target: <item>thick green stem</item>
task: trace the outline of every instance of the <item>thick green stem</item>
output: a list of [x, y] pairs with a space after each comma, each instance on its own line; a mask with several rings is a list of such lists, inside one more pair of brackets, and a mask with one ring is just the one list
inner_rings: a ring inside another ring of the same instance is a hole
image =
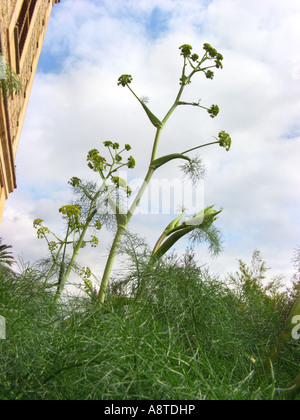
[[[158, 147], [159, 141], [162, 130], [162, 128], [158, 128], [156, 132], [156, 133], [152, 150], [151, 158], [150, 163], [150, 168], [152, 163], [156, 158], [158, 149]], [[148, 176], [148, 172], [145, 178], [145, 182]]]
[[144, 180], [142, 185], [135, 198], [127, 214], [127, 216], [128, 222], [129, 222], [139, 204], [146, 190], [153, 175], [154, 171], [154, 169], [150, 167]]
[[[163, 127], [158, 127], [156, 133], [153, 146], [150, 164], [149, 168], [143, 183], [127, 215], [129, 219], [129, 221], [137, 207], [153, 175], [155, 170], [152, 166], [152, 163], [156, 160], [160, 137]], [[170, 109], [167, 113], [162, 122], [163, 126], [164, 126], [178, 105], [178, 101], [179, 101], [184, 89], [184, 85], [182, 85], [174, 103]]]
[[166, 234], [165, 230], [159, 238], [155, 245], [153, 250], [153, 254], [155, 254], [158, 250], [162, 243], [165, 239], [167, 236], [167, 232]]
[[[124, 218], [122, 225], [118, 223], [118, 228], [112, 245], [110, 251], [106, 264], [103, 275], [98, 296], [98, 303], [103, 304], [105, 300], [106, 293], [114, 261], [123, 235], [129, 222], [141, 200], [153, 175], [154, 171], [150, 164], [148, 171], [142, 185], [135, 198], [127, 214]], [[162, 128], [157, 128], [152, 154], [151, 163], [155, 159], [157, 151], [158, 143], [160, 135]]]
[[[157, 156], [158, 147], [161, 133], [164, 126], [178, 105], [185, 86], [183, 83], [179, 90], [178, 94], [174, 103], [162, 121], [161, 125], [157, 125], [156, 133], [151, 156], [149, 168], [142, 185], [139, 190], [125, 218], [126, 222], [122, 224], [118, 223], [118, 227], [108, 258], [103, 275], [98, 296], [98, 300], [100, 304], [103, 304], [105, 300], [106, 292], [110, 277], [113, 265], [120, 243], [122, 237], [131, 218], [140, 202], [150, 182], [155, 170], [152, 166], [152, 164], [155, 160]], [[128, 85], [130, 90], [139, 101], [141, 104], [141, 101]], [[154, 116], [151, 114], [149, 118], [152, 120]], [[183, 76], [185, 72], [185, 65], [183, 71]], [[193, 71], [189, 78], [195, 73]]]
[[98, 296], [98, 301], [100, 304], [104, 304], [107, 289], [112, 269], [115, 258], [120, 244], [121, 239], [126, 229], [126, 226], [119, 226], [116, 233], [106, 264], [102, 279], [100, 288]]
[[173, 105], [167, 113], [162, 122], [163, 124], [164, 126], [168, 120], [177, 107], [183, 92], [185, 85], [182, 85], [180, 89]]

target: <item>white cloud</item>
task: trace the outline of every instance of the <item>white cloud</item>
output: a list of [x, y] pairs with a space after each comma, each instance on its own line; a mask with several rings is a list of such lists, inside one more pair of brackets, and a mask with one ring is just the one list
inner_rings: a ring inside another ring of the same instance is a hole
[[[58, 73], [46, 73], [42, 67], [36, 75], [17, 156], [19, 188], [7, 202], [1, 230], [6, 242], [13, 245], [17, 254], [23, 253], [26, 259], [34, 260], [39, 257], [40, 243], [33, 237], [32, 220], [40, 216], [59, 229], [58, 208], [70, 199], [66, 182], [72, 176], [88, 178], [92, 175], [86, 167], [85, 160], [88, 149], [101, 147], [101, 142], [107, 139], [133, 145], [132, 153], [137, 162], [135, 177], [142, 177], [147, 167], [154, 131], [141, 107], [128, 90], [117, 86], [117, 79], [123, 72], [134, 75], [134, 89], [138, 95], [150, 97], [149, 108], [161, 118], [176, 96], [182, 61], [178, 48], [183, 43], [190, 43], [196, 52], [208, 41], [224, 55], [224, 69], [216, 72], [214, 81], [198, 78], [186, 89], [185, 100], [197, 101], [200, 97], [204, 105], [219, 104], [221, 111], [217, 119], [212, 120], [205, 111], [187, 107], [178, 109], [166, 127], [160, 145], [159, 154], [179, 152], [211, 139], [221, 130], [229, 131], [234, 141], [230, 152], [215, 146], [203, 150], [203, 158], [208, 170], [205, 186], [205, 205], [215, 204], [224, 208], [218, 223], [225, 235], [225, 249], [223, 255], [209, 263], [214, 270], [222, 273], [237, 268], [235, 258], [249, 259], [254, 248], [260, 249], [274, 273], [283, 272], [290, 276], [293, 270], [290, 260], [293, 250], [299, 243], [299, 188], [298, 159], [300, 148], [298, 52], [300, 6], [298, 0], [290, 0], [288, 5], [272, 0], [214, 0], [210, 2], [191, 0], [159, 1], [125, 0], [121, 2], [81, 0], [63, 0], [54, 10], [48, 29], [43, 52], [61, 60]], [[153, 244], [167, 223], [152, 218], [150, 228], [145, 216], [139, 216], [131, 225]], [[154, 7], [160, 7], [163, 18], [169, 18], [167, 29], [153, 39], [146, 30]], [[96, 272], [101, 273], [106, 246], [103, 251], [85, 251], [81, 259], [96, 264]], [[161, 176], [177, 177], [177, 164], [173, 162], [156, 173]], [[206, 262], [205, 245], [199, 248], [199, 262]]]

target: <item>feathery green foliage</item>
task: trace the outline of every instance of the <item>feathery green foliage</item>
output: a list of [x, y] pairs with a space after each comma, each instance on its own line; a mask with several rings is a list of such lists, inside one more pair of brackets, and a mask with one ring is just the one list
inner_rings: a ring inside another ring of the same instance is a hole
[[[220, 399], [233, 400], [264, 400], [300, 397], [283, 394], [281, 390], [288, 387], [299, 366], [299, 341], [290, 342], [283, 350], [274, 367], [274, 377], [268, 377], [263, 371], [263, 360], [284, 322], [283, 312], [278, 305], [273, 306], [274, 298], [270, 299], [260, 287], [258, 278], [252, 290], [244, 274], [246, 270], [249, 274], [253, 268], [244, 266], [234, 277], [237, 287], [233, 289], [230, 283], [213, 276], [206, 270], [198, 268], [190, 251], [182, 259], [173, 254], [161, 261], [153, 270], [149, 270], [143, 256], [147, 249], [143, 248], [143, 241], [133, 236], [125, 240], [123, 251], [130, 248], [130, 258], [138, 263], [131, 266], [128, 276], [138, 282], [140, 277], [146, 277], [147, 286], [143, 302], [130, 297], [108, 295], [105, 305], [98, 307], [88, 298], [76, 298], [54, 305], [52, 295], [45, 290], [35, 267], [24, 266], [22, 274], [0, 278], [0, 313], [6, 318], [7, 340], [0, 340], [0, 399], [23, 400], [212, 400]], [[130, 244], [135, 246], [135, 252]]]

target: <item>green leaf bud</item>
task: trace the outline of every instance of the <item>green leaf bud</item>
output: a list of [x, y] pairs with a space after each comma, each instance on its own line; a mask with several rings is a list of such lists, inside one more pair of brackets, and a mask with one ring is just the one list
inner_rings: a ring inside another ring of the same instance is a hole
[[164, 232], [166, 235], [167, 236], [171, 234], [173, 230], [177, 228], [180, 222], [184, 215], [184, 210], [182, 210], [181, 214], [175, 219], [171, 222], [169, 224], [165, 229]]

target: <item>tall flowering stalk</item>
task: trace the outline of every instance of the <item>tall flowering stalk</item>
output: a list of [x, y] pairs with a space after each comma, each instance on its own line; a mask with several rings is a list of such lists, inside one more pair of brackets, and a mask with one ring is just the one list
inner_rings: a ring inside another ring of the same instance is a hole
[[[91, 193], [79, 178], [72, 178], [70, 183], [73, 187], [81, 190], [85, 197], [89, 202], [87, 208], [83, 208], [80, 204], [69, 204], [62, 206], [59, 210], [66, 225], [66, 232], [65, 237], [61, 238], [44, 225], [42, 219], [36, 219], [33, 224], [34, 227], [37, 231], [38, 238], [46, 240], [51, 257], [52, 262], [45, 279], [44, 285], [47, 287], [54, 273], [59, 271], [57, 283], [51, 286], [56, 287], [55, 301], [58, 301], [65, 287], [67, 281], [73, 269], [80, 250], [85, 247], [88, 243], [93, 247], [97, 246], [99, 242], [98, 237], [91, 233], [90, 240], [84, 241], [88, 230], [92, 228], [95, 231], [99, 231], [102, 226], [101, 222], [96, 218], [97, 212], [96, 203], [99, 197], [99, 191], [95, 191], [91, 196]], [[69, 248], [71, 251], [71, 257], [67, 258]]]
[[[105, 213], [107, 207], [113, 207], [115, 213], [118, 221], [121, 222], [122, 214], [118, 201], [115, 197], [117, 191], [123, 188], [127, 196], [131, 194], [131, 190], [121, 178], [116, 176], [116, 172], [125, 166], [128, 168], [134, 168], [135, 164], [135, 159], [130, 155], [124, 163], [122, 153], [130, 151], [131, 147], [126, 144], [123, 150], [119, 150], [121, 145], [106, 140], [103, 145], [107, 148], [111, 158], [109, 161], [100, 155], [97, 149], [92, 149], [87, 156], [87, 164], [90, 169], [100, 174], [101, 178], [100, 185], [90, 182], [86, 182], [76, 177], [71, 178], [69, 182], [74, 194], [77, 198], [77, 202], [62, 206], [59, 210], [65, 224], [65, 236], [61, 238], [44, 225], [42, 219], [36, 219], [33, 224], [34, 227], [37, 231], [38, 238], [46, 240], [51, 257], [51, 265], [46, 275], [44, 284], [46, 288], [54, 275], [58, 273], [58, 282], [49, 286], [56, 286], [56, 292], [55, 301], [58, 301], [65, 287], [72, 270], [74, 270], [76, 261], [80, 251], [84, 247], [89, 244], [93, 247], [97, 247], [99, 243], [97, 233], [101, 230], [103, 223], [108, 223], [109, 221]], [[86, 236], [89, 230], [91, 234], [89, 240], [86, 240]]]
[[[206, 107], [197, 102], [185, 102], [181, 100], [185, 87], [190, 84], [193, 76], [197, 73], [203, 73], [207, 79], [213, 79], [214, 75], [213, 68], [223, 68], [222, 62], [223, 56], [208, 44], [204, 44], [204, 53], [201, 58], [196, 54], [192, 54], [192, 46], [185, 44], [179, 48], [183, 57], [183, 66], [180, 81], [180, 87], [174, 102], [163, 119], [159, 119], [147, 106], [145, 98], [140, 99], [130, 86], [133, 80], [132, 75], [124, 74], [118, 79], [118, 85], [128, 88], [141, 105], [151, 123], [156, 129], [148, 170], [143, 182], [128, 211], [123, 210], [122, 201], [124, 196], [128, 197], [133, 193], [125, 180], [116, 175], [121, 168], [134, 169], [136, 160], [130, 155], [124, 159], [124, 153], [131, 151], [131, 146], [127, 143], [122, 150], [118, 142], [104, 141], [104, 145], [110, 158], [103, 157], [97, 149], [90, 150], [87, 156], [88, 167], [99, 175], [101, 183], [100, 187], [90, 183], [86, 183], [75, 177], [71, 179], [70, 183], [75, 193], [80, 196], [79, 203], [63, 206], [60, 211], [67, 225], [65, 238], [61, 239], [48, 229], [42, 225], [43, 221], [38, 218], [34, 223], [38, 236], [47, 240], [53, 263], [46, 278], [46, 283], [48, 283], [55, 269], [59, 266], [59, 277], [57, 285], [56, 301], [60, 297], [69, 276], [73, 268], [80, 249], [86, 245], [85, 237], [88, 229], [93, 228], [99, 229], [108, 209], [114, 216], [115, 234], [106, 263], [97, 297], [98, 303], [104, 304], [106, 293], [114, 262], [121, 240], [134, 213], [140, 202], [155, 171], [172, 160], [180, 160], [185, 162], [182, 168], [195, 181], [203, 176], [203, 168], [199, 159], [189, 157], [188, 153], [207, 146], [217, 144], [229, 151], [231, 144], [231, 138], [225, 131], [221, 131], [214, 140], [194, 147], [180, 153], [176, 152], [163, 156], [157, 156], [159, 143], [163, 128], [177, 107], [189, 105], [198, 107], [207, 111], [211, 118], [215, 118], [219, 112], [219, 108], [216, 104]], [[170, 224], [159, 239], [153, 251], [150, 264], [162, 257], [180, 238], [189, 233], [193, 234], [195, 240], [209, 240], [212, 250], [218, 241], [216, 231], [211, 227], [220, 211], [213, 210], [213, 205], [200, 212], [191, 219], [178, 225], [183, 216]], [[92, 236], [90, 243], [95, 247], [98, 243], [98, 237]], [[70, 246], [72, 250], [70, 259], [66, 262], [67, 250]], [[48, 235], [53, 235], [54, 240], [49, 240]], [[111, 224], [111, 218], [103, 221]]]
[[[141, 105], [151, 123], [156, 129], [148, 170], [145, 176], [144, 181], [126, 214], [117, 206], [116, 210], [117, 228], [104, 271], [98, 296], [99, 304], [104, 302], [109, 281], [113, 265], [120, 243], [122, 237], [136, 209], [140, 202], [155, 171], [162, 166], [175, 159], [186, 160], [192, 167], [193, 161], [186, 155], [190, 152], [212, 144], [218, 144], [223, 147], [228, 151], [231, 145], [231, 138], [225, 131], [221, 131], [215, 141], [200, 145], [197, 145], [191, 149], [181, 153], [174, 153], [164, 156], [158, 157], [158, 147], [163, 128], [177, 107], [190, 105], [204, 109], [208, 112], [211, 118], [215, 118], [219, 112], [219, 107], [215, 104], [208, 107], [199, 104], [201, 102], [186, 102], [181, 100], [185, 87], [190, 84], [193, 77], [196, 73], [201, 73], [205, 75], [207, 79], [213, 79], [214, 75], [213, 68], [219, 69], [223, 69], [223, 56], [207, 43], [203, 45], [204, 53], [200, 59], [199, 55], [192, 53], [192, 47], [187, 44], [182, 45], [180, 49], [183, 60], [183, 66], [180, 81], [180, 87], [174, 102], [163, 119], [159, 119], [147, 106], [144, 99], [139, 98], [130, 86], [133, 80], [132, 76], [128, 74], [123, 74], [118, 81], [118, 85], [128, 88]], [[153, 254], [157, 256], [163, 255], [176, 241], [185, 234], [194, 230], [201, 225], [200, 221], [199, 224], [185, 225], [178, 226], [165, 233], [165, 236], [171, 235], [164, 243], [160, 242], [154, 250]], [[210, 210], [211, 223], [219, 212]], [[104, 179], [100, 169], [99, 173], [102, 179]], [[208, 214], [206, 213], [206, 220], [209, 220]]]

